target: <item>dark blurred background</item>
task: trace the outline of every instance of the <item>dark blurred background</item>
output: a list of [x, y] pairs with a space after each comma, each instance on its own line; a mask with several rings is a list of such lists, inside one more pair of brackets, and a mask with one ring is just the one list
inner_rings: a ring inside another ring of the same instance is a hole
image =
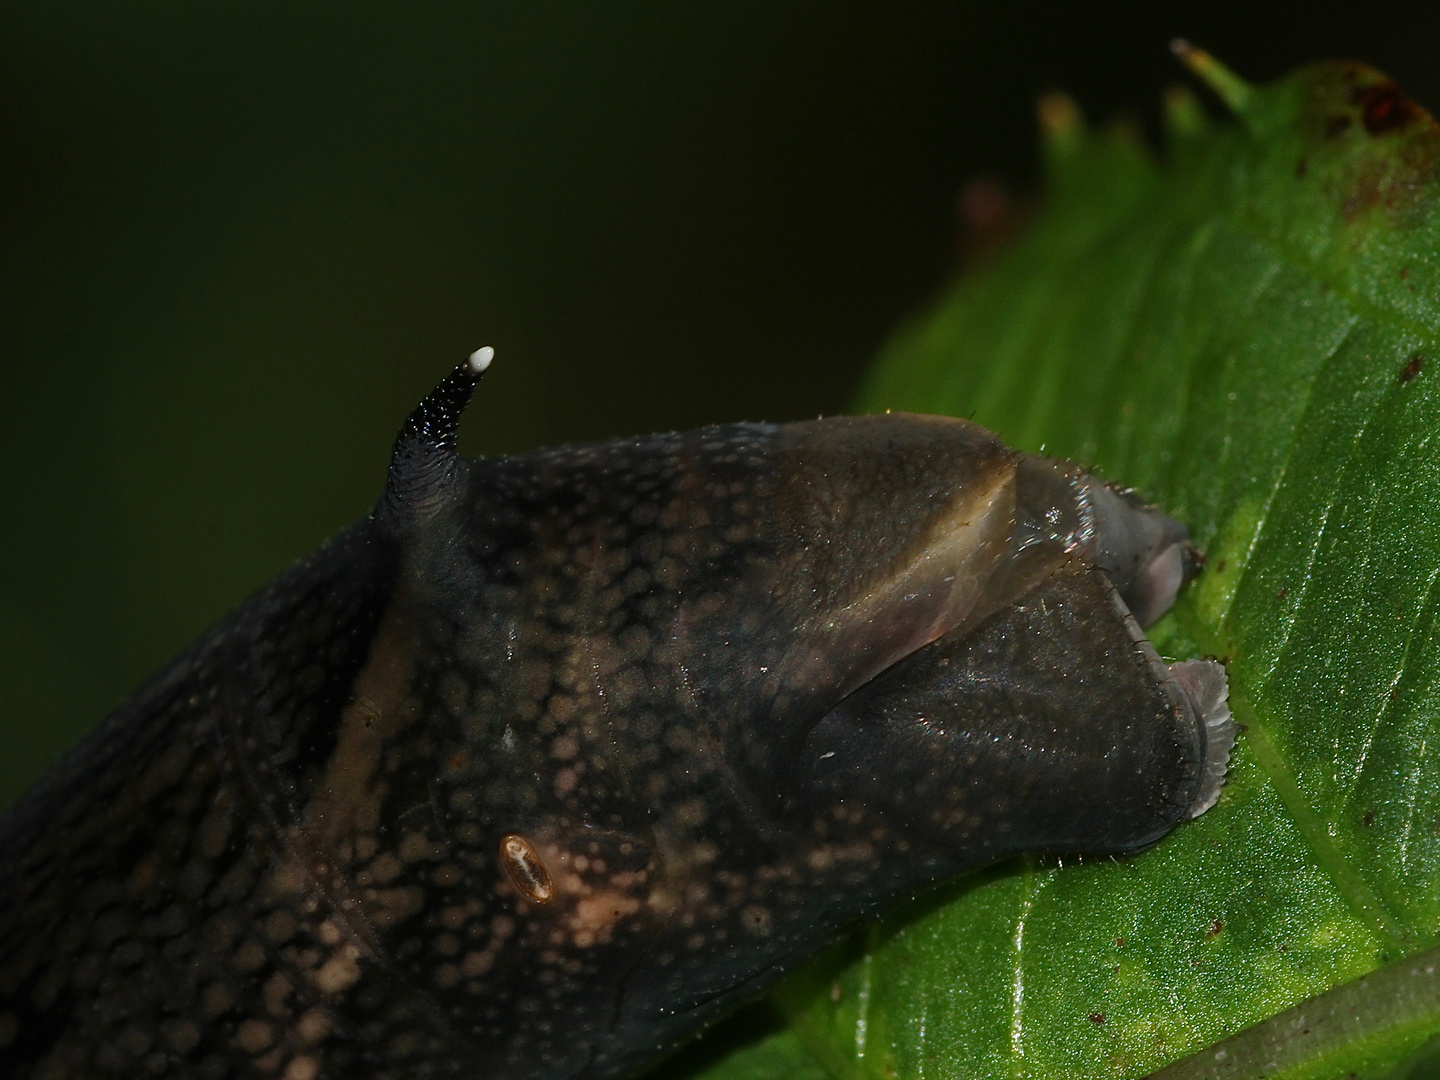
[[495, 344], [499, 358], [465, 424], [464, 447], [473, 454], [742, 418], [788, 419], [842, 410], [877, 343], [953, 275], [966, 244], [960, 192], [981, 177], [1024, 197], [1038, 185], [1033, 113], [1037, 93], [1065, 87], [1094, 119], [1128, 113], [1154, 137], [1159, 91], [1182, 77], [1166, 42], [1184, 34], [1257, 81], [1321, 56], [1354, 56], [1384, 66], [1423, 105], [1440, 106], [1440, 11], [1368, 5], [1324, 22], [1307, 7], [958, 3], [498, 4], [88, 3], [13, 0], [0, 10], [0, 805], [177, 649], [255, 587], [372, 504], [398, 423], [440, 374], [477, 344]]

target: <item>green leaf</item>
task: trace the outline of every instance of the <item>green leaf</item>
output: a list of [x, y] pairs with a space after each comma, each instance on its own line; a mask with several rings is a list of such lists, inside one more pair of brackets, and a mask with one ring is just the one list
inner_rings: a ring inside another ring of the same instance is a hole
[[1264, 88], [1248, 87], [1198, 51], [1184, 57], [1239, 114], [1214, 127], [1185, 93], [1169, 99], [1170, 149], [1158, 165], [1123, 127], [1091, 132], [1063, 100], [1042, 107], [1050, 174], [1045, 208], [1012, 248], [962, 280], [885, 349], [860, 405], [973, 416], [1015, 445], [1079, 459], [1138, 488], [1187, 522], [1210, 558], [1207, 571], [1154, 633], [1162, 652], [1225, 657], [1243, 734], [1219, 805], [1147, 853], [1120, 861], [1025, 860], [967, 879], [892, 916], [785, 986], [778, 997], [803, 1043], [837, 1078], [1138, 1077], [1320, 994], [1320, 1000], [1177, 1068], [1176, 1076], [1384, 1076], [1414, 1052], [1407, 1076], [1437, 1060], [1422, 1044], [1440, 1029], [1439, 954], [1420, 955], [1440, 938], [1440, 390], [1440, 130], [1382, 74], [1360, 64], [1320, 64]]

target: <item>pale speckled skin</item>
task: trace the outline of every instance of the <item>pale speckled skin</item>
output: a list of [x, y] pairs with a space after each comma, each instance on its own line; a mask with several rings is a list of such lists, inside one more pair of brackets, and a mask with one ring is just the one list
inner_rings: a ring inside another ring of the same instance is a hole
[[[849, 922], [940, 878], [1018, 850], [1130, 851], [1156, 841], [1192, 802], [1205, 755], [1204, 730], [1095, 563], [1082, 473], [1014, 454], [973, 423], [908, 416], [725, 427], [469, 463], [453, 455], [453, 427], [475, 381], [461, 366], [410, 420], [379, 508], [246, 602], [120, 709], [0, 822], [0, 1070], [22, 1080], [140, 1077], [592, 1079], [627, 1075], [833, 937]], [[1135, 509], [1169, 543], [1184, 536], [1167, 518]], [[1136, 573], [1106, 565], [1125, 593]]]

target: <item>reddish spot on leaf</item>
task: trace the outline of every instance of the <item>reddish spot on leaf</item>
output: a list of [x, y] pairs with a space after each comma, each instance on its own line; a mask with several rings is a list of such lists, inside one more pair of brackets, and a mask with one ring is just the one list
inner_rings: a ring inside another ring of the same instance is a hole
[[1388, 179], [1387, 170], [1381, 165], [1375, 165], [1360, 174], [1343, 206], [1342, 211], [1346, 217], [1352, 219], [1381, 202], [1385, 194], [1383, 181]]
[[1100, 1025], [1105, 1024], [1105, 1018], [1102, 1013], [1092, 1012], [1088, 1017], [1091, 1022]]
[[1362, 107], [1362, 118], [1365, 129], [1372, 137], [1389, 133], [1407, 125], [1420, 115], [1420, 110], [1411, 99], [1405, 96], [1393, 82], [1388, 81], [1369, 86], [1354, 88], [1351, 99]]
[[1422, 372], [1425, 362], [1425, 356], [1417, 351], [1407, 361], [1398, 375], [1398, 381], [1402, 384], [1408, 383]]

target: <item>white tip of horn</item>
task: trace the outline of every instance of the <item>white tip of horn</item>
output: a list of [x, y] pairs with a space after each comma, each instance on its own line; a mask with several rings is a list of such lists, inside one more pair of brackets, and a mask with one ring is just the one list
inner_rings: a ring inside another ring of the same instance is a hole
[[494, 348], [490, 346], [483, 346], [470, 354], [468, 358], [468, 364], [472, 372], [478, 375], [483, 372], [490, 366], [495, 354]]

